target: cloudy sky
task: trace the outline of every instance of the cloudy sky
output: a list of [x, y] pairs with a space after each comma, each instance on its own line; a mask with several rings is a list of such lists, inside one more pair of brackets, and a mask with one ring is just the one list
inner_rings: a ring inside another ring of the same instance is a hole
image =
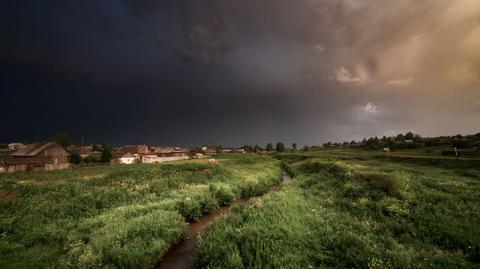
[[426, 136], [480, 132], [480, 0], [295, 0], [128, 0], [68, 1], [32, 0], [27, 1], [1, 1], [0, 6], [0, 93], [2, 122], [0, 141], [47, 139], [57, 132], [66, 132], [75, 137], [85, 136], [88, 142], [127, 143], [138, 141], [153, 144], [175, 144], [194, 145], [211, 142], [227, 145], [249, 144], [283, 141], [287, 143], [312, 144], [394, 134], [411, 130]]

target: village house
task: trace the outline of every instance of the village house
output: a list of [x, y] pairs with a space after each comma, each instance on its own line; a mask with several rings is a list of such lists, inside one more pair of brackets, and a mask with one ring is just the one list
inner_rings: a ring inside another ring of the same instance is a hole
[[137, 162], [137, 158], [131, 153], [127, 152], [126, 153], [120, 152], [115, 152], [117, 153], [112, 153], [111, 165], [112, 164], [132, 164]]
[[142, 162], [145, 163], [159, 163], [163, 162], [174, 161], [185, 160], [190, 158], [189, 154], [189, 150], [184, 148], [178, 147], [154, 147], [153, 149], [152, 147], [152, 152], [150, 155], [142, 156]]
[[135, 157], [135, 162], [140, 162], [141, 160], [141, 156], [145, 154], [151, 154], [147, 145], [126, 145], [124, 146], [123, 146], [117, 151], [112, 154], [112, 158], [115, 159], [119, 156], [122, 157], [126, 154], [129, 153]]
[[141, 163], [150, 164], [160, 163], [164, 161], [163, 158], [153, 154], [146, 154], [141, 156]]
[[82, 159], [86, 158], [92, 155], [93, 153], [93, 146], [83, 146], [79, 148], [79, 154]]
[[215, 156], [217, 153], [218, 152], [214, 149], [208, 148], [204, 150], [203, 151], [205, 156], [210, 157]]
[[225, 148], [221, 150], [223, 151], [221, 152], [226, 153], [246, 153], [245, 149], [243, 148]]
[[55, 142], [46, 142], [42, 143], [35, 143], [26, 145], [14, 152], [8, 157], [3, 159], [0, 163], [0, 172], [5, 173], [9, 173], [23, 171], [46, 171], [69, 168], [70, 166], [69, 158], [70, 154], [64, 147]]

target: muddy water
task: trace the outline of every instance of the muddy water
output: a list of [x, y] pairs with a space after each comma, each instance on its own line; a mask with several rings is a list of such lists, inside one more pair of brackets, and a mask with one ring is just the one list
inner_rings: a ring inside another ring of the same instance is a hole
[[[230, 207], [221, 207], [209, 214], [204, 216], [197, 222], [193, 222], [188, 224], [189, 237], [185, 240], [171, 247], [165, 255], [160, 259], [155, 267], [157, 269], [189, 269], [193, 268], [193, 259], [195, 251], [197, 235], [205, 229], [207, 225], [220, 216], [226, 213], [230, 210]], [[271, 189], [270, 192], [279, 190], [284, 185], [288, 184], [291, 178], [288, 174], [284, 173], [281, 185]], [[243, 204], [249, 201], [248, 197], [247, 199], [239, 199], [233, 204]]]

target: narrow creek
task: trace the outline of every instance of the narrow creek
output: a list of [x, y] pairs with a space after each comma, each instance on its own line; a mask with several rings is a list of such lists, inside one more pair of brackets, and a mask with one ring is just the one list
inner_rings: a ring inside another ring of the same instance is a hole
[[[256, 197], [249, 198], [245, 198], [239, 199], [229, 206], [221, 207], [209, 214], [204, 216], [197, 222], [191, 222], [188, 226], [189, 234], [187, 239], [171, 247], [165, 255], [159, 259], [155, 267], [157, 269], [189, 269], [193, 268], [193, 260], [195, 252], [197, 235], [203, 231], [208, 225], [218, 217], [223, 215], [228, 212], [233, 205], [243, 204]], [[270, 189], [269, 193], [280, 190], [282, 186], [286, 185], [292, 178], [284, 171], [281, 184]]]

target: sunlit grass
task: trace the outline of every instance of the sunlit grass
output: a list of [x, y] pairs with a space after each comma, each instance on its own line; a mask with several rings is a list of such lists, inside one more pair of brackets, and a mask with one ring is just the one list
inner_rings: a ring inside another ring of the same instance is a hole
[[195, 262], [196, 268], [477, 268], [480, 261], [480, 180], [477, 176], [480, 169], [476, 160], [391, 158], [367, 152], [349, 151], [345, 154], [340, 151], [322, 151], [293, 154], [284, 154], [278, 157], [288, 164], [288, 168], [295, 176], [290, 185], [278, 193], [270, 194], [246, 205], [235, 208], [231, 213], [209, 226], [201, 237]]
[[67, 170], [38, 173], [25, 173], [5, 174], [0, 176], [0, 268], [40, 268], [57, 267], [90, 268], [108, 267], [125, 268], [151, 268], [158, 257], [172, 245], [186, 236], [186, 221], [194, 220], [222, 205], [226, 205], [240, 197], [260, 194], [281, 180], [280, 162], [266, 156], [228, 154], [218, 158], [222, 161], [217, 165], [208, 164], [206, 160], [191, 160], [175, 163], [144, 165], [108, 165], [82, 166]]

